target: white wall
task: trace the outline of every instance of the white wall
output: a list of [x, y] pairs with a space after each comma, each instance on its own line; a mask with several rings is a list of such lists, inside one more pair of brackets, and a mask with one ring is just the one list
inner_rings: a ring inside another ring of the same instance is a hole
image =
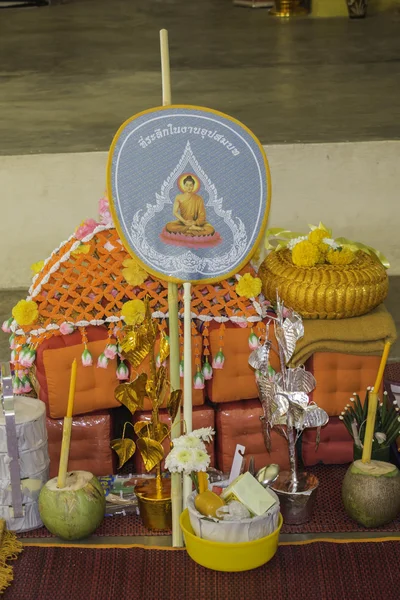
[[[269, 227], [285, 227], [299, 231], [306, 230], [308, 222], [317, 224], [320, 220], [333, 229], [333, 236], [343, 236], [379, 248], [391, 262], [390, 274], [400, 274], [400, 246], [397, 232], [400, 226], [400, 170], [397, 165], [400, 154], [400, 141], [328, 144], [291, 144], [265, 147], [271, 170], [273, 188]], [[29, 287], [31, 263], [46, 258], [52, 250], [68, 237], [83, 219], [97, 216], [97, 203], [105, 188], [105, 172], [107, 152], [78, 154], [7, 156], [0, 157], [1, 216], [0, 221], [0, 288]]]

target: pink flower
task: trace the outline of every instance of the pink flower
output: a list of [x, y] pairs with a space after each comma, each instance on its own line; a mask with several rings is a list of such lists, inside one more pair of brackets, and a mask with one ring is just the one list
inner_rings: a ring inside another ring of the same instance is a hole
[[129, 371], [126, 365], [122, 360], [121, 362], [117, 368], [116, 372], [118, 380], [122, 381], [124, 380], [128, 380], [129, 378]]
[[212, 365], [213, 369], [222, 369], [224, 365], [225, 359], [224, 355], [222, 351], [223, 350], [219, 350], [215, 356], [213, 360]]
[[10, 317], [9, 319], [3, 322], [2, 327], [2, 331], [5, 333], [11, 333], [11, 327], [10, 327], [14, 319], [12, 318], [14, 317]]
[[13, 392], [16, 394], [20, 394], [24, 393], [23, 390], [23, 384], [21, 380], [18, 376], [17, 376], [13, 378]]
[[112, 216], [110, 210], [109, 202], [108, 198], [105, 196], [99, 200], [99, 211], [100, 221], [102, 224], [109, 225], [113, 224], [113, 221]]
[[253, 332], [252, 332], [249, 337], [248, 341], [250, 350], [254, 350], [258, 348], [259, 346], [259, 339], [255, 333]]
[[19, 361], [20, 365], [24, 367], [29, 368], [33, 365], [34, 362], [36, 357], [36, 353], [33, 349], [28, 347], [24, 347], [20, 353], [19, 357]]
[[82, 240], [83, 239], [94, 231], [94, 230], [98, 225], [98, 223], [93, 219], [87, 219], [87, 220], [82, 222], [82, 223], [75, 231], [75, 236], [78, 240]]
[[74, 325], [71, 323], [67, 322], [63, 322], [60, 326], [59, 330], [62, 335], [67, 335], [72, 334], [75, 329]]
[[105, 349], [104, 352], [105, 357], [108, 359], [114, 359], [117, 353], [117, 345], [115, 344], [108, 344]]
[[202, 372], [200, 371], [199, 371], [195, 374], [194, 379], [194, 389], [204, 389], [205, 385], [204, 384], [204, 376]]
[[32, 391], [32, 386], [30, 381], [28, 377], [26, 376], [24, 376], [22, 380], [22, 393], [28, 393]]
[[167, 364], [165, 359], [162, 364], [160, 360], [160, 356], [161, 355], [157, 354], [156, 359], [156, 367], [159, 368], [162, 366], [166, 367]]
[[108, 365], [108, 359], [103, 352], [98, 358], [97, 363], [97, 368], [101, 368], [106, 369]]
[[81, 357], [82, 363], [84, 367], [91, 366], [92, 366], [93, 362], [92, 356], [88, 349], [86, 347], [83, 352]]
[[203, 365], [203, 367], [202, 372], [205, 380], [210, 380], [212, 379], [213, 371], [211, 366], [208, 361], [209, 360], [206, 360]]
[[15, 334], [12, 334], [9, 339], [9, 346], [11, 350], [15, 350], [17, 347], [17, 342], [15, 338], [16, 338]]

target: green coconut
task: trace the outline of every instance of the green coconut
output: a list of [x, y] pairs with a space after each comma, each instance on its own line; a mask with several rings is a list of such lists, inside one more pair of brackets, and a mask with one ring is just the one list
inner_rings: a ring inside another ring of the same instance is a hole
[[85, 471], [75, 471], [66, 474], [66, 486], [61, 489], [57, 487], [57, 478], [50, 479], [42, 489], [39, 496], [39, 510], [42, 521], [48, 530], [55, 535], [66, 540], [72, 540], [84, 538], [93, 533], [103, 520], [105, 512], [105, 494], [98, 480], [92, 473]]
[[343, 480], [342, 493], [342, 498], [346, 511], [351, 518], [366, 527], [378, 527], [390, 522], [397, 517], [400, 512], [400, 471], [392, 464], [385, 462], [372, 460], [366, 464], [357, 459], [349, 468]]

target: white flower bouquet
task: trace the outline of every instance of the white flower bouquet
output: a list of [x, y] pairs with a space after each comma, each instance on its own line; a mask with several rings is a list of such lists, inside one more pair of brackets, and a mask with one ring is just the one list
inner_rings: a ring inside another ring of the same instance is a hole
[[196, 429], [192, 432], [173, 439], [173, 448], [165, 459], [165, 467], [172, 473], [181, 473], [186, 475], [190, 475], [197, 493], [199, 492], [198, 472], [206, 472], [210, 464], [210, 457], [206, 449], [205, 443], [211, 441], [216, 432], [210, 427]]

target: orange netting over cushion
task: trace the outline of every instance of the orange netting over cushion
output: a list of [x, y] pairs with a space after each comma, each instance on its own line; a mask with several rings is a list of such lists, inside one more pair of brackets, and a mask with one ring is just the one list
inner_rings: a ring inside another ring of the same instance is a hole
[[[69, 324], [76, 327], [117, 323], [121, 320], [121, 308], [127, 300], [149, 296], [154, 318], [163, 319], [168, 318], [168, 284], [149, 275], [141, 286], [133, 287], [124, 279], [122, 262], [131, 257], [124, 248], [115, 227], [100, 225], [92, 233], [81, 241], [73, 236], [58, 247], [46, 261], [41, 271], [35, 276], [27, 299], [35, 301], [38, 305], [39, 319], [34, 325], [20, 327], [14, 322], [13, 331], [24, 339], [24, 343], [31, 343], [35, 345], [48, 337], [63, 333], [63, 324]], [[259, 303], [239, 296], [235, 290], [237, 279], [232, 278], [213, 285], [201, 285], [193, 286], [192, 315], [202, 321], [235, 322], [243, 324], [260, 321], [261, 309]], [[249, 272], [254, 275], [254, 271], [249, 264], [241, 273]], [[183, 317], [183, 304], [179, 311]]]

